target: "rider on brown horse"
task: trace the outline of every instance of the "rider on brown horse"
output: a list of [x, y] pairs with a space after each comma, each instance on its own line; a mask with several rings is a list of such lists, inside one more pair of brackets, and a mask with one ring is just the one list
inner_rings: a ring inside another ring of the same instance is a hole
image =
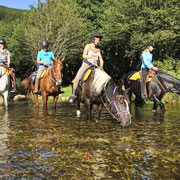
[[42, 46], [42, 50], [39, 51], [37, 57], [37, 64], [39, 64], [39, 69], [38, 67], [37, 75], [35, 83], [35, 88], [33, 92], [34, 93], [38, 93], [39, 80], [43, 71], [47, 68], [45, 67], [48, 67], [52, 65], [52, 59], [55, 59], [53, 52], [48, 49], [48, 46], [49, 44], [47, 40], [44, 40], [41, 42]]
[[72, 94], [69, 99], [69, 102], [73, 103], [76, 98], [77, 98], [76, 93], [76, 89], [78, 85], [79, 81], [81, 78], [86, 69], [93, 65], [95, 66], [99, 66], [97, 65], [100, 64], [100, 66], [99, 68], [103, 69], [103, 66], [104, 62], [99, 48], [97, 48], [98, 43], [100, 42], [103, 37], [99, 32], [96, 32], [92, 34], [91, 39], [91, 43], [87, 44], [84, 49], [83, 54], [82, 56], [84, 60], [83, 61], [82, 65], [77, 73], [77, 74], [74, 80], [73, 86], [73, 90]]
[[142, 52], [141, 57], [142, 61], [141, 70], [141, 75], [142, 79], [141, 84], [141, 96], [143, 99], [147, 99], [146, 83], [146, 78], [150, 68], [151, 69], [152, 69], [156, 71], [158, 70], [158, 68], [153, 66], [152, 61], [152, 52], [154, 48], [154, 43], [151, 41], [149, 41], [146, 46], [146, 49]]
[[[39, 80], [43, 71], [48, 67], [52, 65], [53, 61], [52, 63], [52, 59], [55, 59], [54, 54], [53, 52], [48, 49], [49, 44], [47, 40], [42, 40], [41, 44], [42, 46], [42, 50], [39, 51], [37, 57], [37, 64], [39, 64], [39, 69], [38, 67], [37, 75], [35, 83], [35, 88], [33, 92], [34, 93], [38, 93], [39, 81], [41, 80]], [[60, 90], [60, 93], [64, 93], [65, 92]]]

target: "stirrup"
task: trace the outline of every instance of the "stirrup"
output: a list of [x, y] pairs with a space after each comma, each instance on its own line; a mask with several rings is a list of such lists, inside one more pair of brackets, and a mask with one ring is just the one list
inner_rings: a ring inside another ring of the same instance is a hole
[[11, 92], [16, 92], [16, 88], [14, 87], [12, 87]]
[[69, 98], [68, 102], [73, 103], [74, 103], [74, 102], [77, 97], [76, 95], [72, 94]]

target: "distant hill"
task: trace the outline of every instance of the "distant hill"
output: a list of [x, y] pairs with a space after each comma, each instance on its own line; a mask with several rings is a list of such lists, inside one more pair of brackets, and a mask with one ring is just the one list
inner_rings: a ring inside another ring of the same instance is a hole
[[8, 22], [12, 21], [18, 18], [21, 18], [23, 15], [27, 10], [16, 9], [4, 7], [5, 6], [0, 6], [0, 20], [2, 20]]

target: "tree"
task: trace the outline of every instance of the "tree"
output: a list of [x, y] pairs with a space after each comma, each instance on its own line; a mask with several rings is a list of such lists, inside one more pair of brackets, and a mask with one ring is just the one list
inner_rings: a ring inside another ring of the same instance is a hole
[[105, 12], [106, 22], [105, 20], [103, 26], [103, 30], [105, 33], [105, 49], [107, 57], [108, 62], [108, 66], [113, 74], [117, 74], [116, 78], [118, 79], [124, 74], [131, 70], [139, 69], [141, 64], [140, 55], [142, 51], [145, 47], [146, 41], [152, 40], [155, 42], [156, 46], [154, 58], [163, 61], [164, 58], [168, 57], [179, 58], [179, 52], [178, 50], [180, 38], [179, 32], [180, 28], [179, 24], [180, 14], [178, 13], [180, 10], [180, 2], [177, 0], [165, 0], [167, 1], [159, 0], [154, 0], [150, 1], [146, 0], [129, 0], [131, 1], [123, 0], [108, 0], [105, 2], [108, 8]]

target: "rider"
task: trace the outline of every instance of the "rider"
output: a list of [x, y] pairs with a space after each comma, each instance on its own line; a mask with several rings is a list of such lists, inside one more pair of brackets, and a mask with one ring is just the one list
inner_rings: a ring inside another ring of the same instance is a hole
[[41, 45], [42, 45], [42, 49], [38, 52], [37, 59], [37, 64], [39, 64], [39, 69], [38, 67], [37, 75], [35, 83], [35, 88], [33, 92], [34, 93], [38, 93], [39, 80], [41, 76], [42, 73], [46, 68], [47, 67], [51, 66], [53, 64], [52, 59], [55, 59], [54, 54], [53, 52], [48, 49], [49, 44], [47, 40], [42, 40]]
[[11, 92], [15, 92], [16, 91], [16, 87], [15, 76], [14, 69], [12, 68], [10, 68], [11, 61], [11, 57], [10, 53], [6, 48], [6, 41], [4, 39], [0, 39], [0, 65], [5, 66], [10, 70], [11, 74], [10, 77], [11, 75], [11, 81], [12, 87]]
[[76, 98], [77, 98], [76, 93], [76, 89], [78, 85], [79, 81], [81, 78], [86, 69], [88, 69], [90, 66], [95, 65], [93, 66], [98, 66], [99, 63], [99, 69], [103, 69], [103, 65], [104, 63], [100, 50], [97, 46], [99, 42], [100, 42], [103, 37], [99, 32], [96, 32], [91, 35], [91, 42], [85, 46], [82, 57], [83, 58], [83, 62], [79, 70], [78, 71], [74, 80], [73, 86], [73, 90], [72, 94], [69, 99], [69, 102], [73, 103]]
[[152, 69], [156, 71], [158, 70], [158, 68], [153, 66], [152, 61], [152, 52], [154, 48], [155, 44], [151, 41], [149, 41], [146, 45], [146, 49], [142, 52], [141, 57], [142, 61], [141, 70], [141, 75], [142, 79], [141, 86], [141, 96], [143, 99], [147, 99], [146, 84], [146, 79], [149, 69]]

